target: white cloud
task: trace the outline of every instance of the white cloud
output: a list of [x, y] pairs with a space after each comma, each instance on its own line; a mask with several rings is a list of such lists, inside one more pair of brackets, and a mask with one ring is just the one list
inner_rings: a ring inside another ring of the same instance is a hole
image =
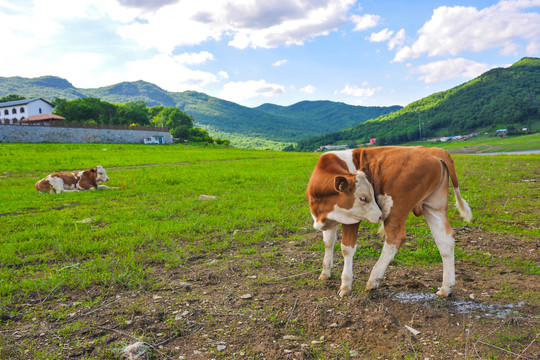
[[218, 40], [227, 35], [232, 37], [228, 44], [241, 49], [248, 48], [270, 48], [282, 45], [302, 44], [307, 40], [336, 30], [347, 21], [347, 13], [356, 0], [321, 0], [314, 2], [310, 0], [282, 1], [239, 0], [233, 1], [197, 0], [183, 0], [148, 12], [141, 12], [138, 17], [141, 21], [133, 21], [121, 27], [118, 32], [124, 37], [131, 39], [148, 48], [156, 48], [161, 52], [172, 53], [177, 46], [196, 45], [210, 39]]
[[218, 81], [217, 76], [211, 73], [187, 68], [183, 64], [178, 58], [164, 54], [160, 54], [150, 59], [134, 61], [129, 62], [125, 64], [127, 71], [123, 74], [124, 81], [132, 81], [144, 79], [146, 81], [152, 82], [165, 89], [171, 91], [179, 91], [200, 89], [204, 85]]
[[405, 39], [405, 31], [406, 30], [402, 29], [401, 30], [397, 32], [395, 36], [390, 39], [389, 38], [388, 46], [388, 50], [392, 50], [397, 47], [401, 47], [404, 43]]
[[194, 64], [203, 64], [208, 61], [210, 60], [214, 60], [214, 58], [213, 54], [212, 54], [207, 51], [202, 51], [198, 53], [184, 53], [180, 55], [174, 56], [174, 59], [178, 61], [179, 63], [191, 65]]
[[280, 85], [267, 83], [265, 80], [257, 80], [259, 81], [249, 80], [251, 81], [240, 82], [230, 82], [224, 85], [224, 86], [220, 93], [221, 98], [236, 102], [251, 98], [262, 96], [263, 97], [269, 97], [281, 95], [285, 93], [285, 88]]
[[454, 56], [465, 51], [479, 52], [488, 49], [500, 49], [501, 54], [514, 54], [522, 47], [529, 51], [537, 48], [534, 44], [540, 42], [540, 13], [520, 10], [540, 6], [539, 0], [503, 1], [493, 6], [480, 10], [474, 7], [457, 6], [453, 7], [442, 6], [434, 10], [432, 17], [418, 32], [419, 37], [412, 45], [403, 47], [396, 53], [394, 61], [400, 62], [426, 54], [432, 56], [450, 55]]
[[352, 15], [351, 20], [356, 24], [353, 30], [354, 31], [362, 31], [374, 27], [378, 24], [380, 20], [380, 16], [376, 15], [368, 14], [360, 16], [361, 15]]
[[273, 63], [272, 65], [278, 67], [284, 65], [286, 63], [287, 63], [288, 60], [284, 59], [280, 60], [279, 60]]
[[312, 94], [314, 93], [316, 89], [315, 87], [311, 85], [308, 85], [300, 89], [300, 93], [301, 92], [308, 94]]
[[486, 64], [479, 63], [463, 58], [456, 58], [453, 59], [438, 61], [416, 67], [417, 68], [413, 71], [422, 75], [418, 78], [428, 84], [439, 82], [456, 78], [462, 78], [471, 79], [478, 76], [493, 67]]
[[372, 33], [367, 39], [371, 42], [379, 42], [388, 41], [394, 33], [395, 32], [386, 28], [376, 33]]
[[378, 92], [382, 90], [382, 87], [370, 88], [368, 83], [365, 82], [361, 85], [364, 87], [359, 87], [356, 85], [352, 85], [352, 86], [348, 84], [341, 90], [336, 93], [338, 93], [356, 97], [370, 97], [374, 95], [377, 91]]

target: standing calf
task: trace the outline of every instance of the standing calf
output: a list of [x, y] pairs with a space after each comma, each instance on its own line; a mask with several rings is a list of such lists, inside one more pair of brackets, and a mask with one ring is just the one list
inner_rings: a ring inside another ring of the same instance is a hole
[[366, 291], [377, 288], [389, 264], [406, 238], [405, 222], [411, 210], [416, 216], [424, 215], [443, 260], [443, 279], [441, 289], [436, 293], [441, 296], [448, 296], [455, 284], [454, 253], [454, 233], [447, 215], [449, 176], [452, 182], [459, 212], [466, 221], [471, 221], [472, 213], [467, 203], [460, 195], [454, 163], [448, 152], [438, 148], [389, 146], [365, 148], [324, 153], [319, 159], [311, 176], [306, 193], [314, 223], [315, 228], [322, 231], [325, 250], [322, 272], [319, 279], [323, 280], [329, 278], [333, 260], [333, 250], [337, 235], [337, 226], [342, 223], [342, 236], [341, 247], [344, 260], [340, 292], [341, 297], [351, 293], [353, 276], [352, 267], [353, 256], [356, 250], [359, 222], [365, 220], [375, 223], [384, 220], [383, 228], [385, 235], [385, 242], [379, 259], [373, 268], [366, 287]]

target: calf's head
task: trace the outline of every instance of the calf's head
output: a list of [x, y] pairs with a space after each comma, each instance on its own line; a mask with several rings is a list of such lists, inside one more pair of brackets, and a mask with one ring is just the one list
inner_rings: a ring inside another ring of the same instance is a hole
[[99, 165], [95, 168], [91, 169], [92, 172], [96, 174], [96, 183], [99, 184], [103, 182], [109, 181], [109, 177], [108, 177], [105, 169], [100, 165]]
[[336, 226], [339, 224], [353, 224], [365, 220], [374, 223], [382, 222], [382, 213], [375, 200], [374, 191], [364, 172], [358, 171], [354, 174], [337, 175], [333, 179], [333, 190], [319, 194], [308, 194], [308, 199], [314, 223], [314, 228], [320, 230], [325, 230]]

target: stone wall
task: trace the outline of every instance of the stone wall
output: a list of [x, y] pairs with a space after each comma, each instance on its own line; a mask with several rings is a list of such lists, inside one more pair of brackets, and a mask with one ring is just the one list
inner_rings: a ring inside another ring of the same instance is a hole
[[119, 130], [107, 129], [67, 128], [39, 126], [5, 125], [0, 125], [0, 142], [9, 143], [17, 142], [32, 143], [126, 143], [143, 144], [143, 139], [153, 136], [163, 136], [163, 144], [169, 144], [173, 142], [172, 135], [166, 131]]

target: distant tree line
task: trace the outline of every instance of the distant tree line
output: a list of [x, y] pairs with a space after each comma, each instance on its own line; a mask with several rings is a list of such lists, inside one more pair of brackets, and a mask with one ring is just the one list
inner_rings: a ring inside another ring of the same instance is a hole
[[194, 126], [194, 120], [192, 116], [185, 113], [175, 107], [169, 107], [159, 106], [147, 107], [145, 102], [141, 100], [119, 104], [110, 103], [93, 97], [87, 97], [69, 101], [61, 98], [56, 98], [53, 102], [55, 114], [65, 117], [69, 121], [76, 122], [106, 124], [116, 124], [165, 127], [169, 129], [170, 133], [176, 138], [193, 142], [214, 143], [228, 145], [230, 140], [217, 139], [213, 139], [206, 130]]

